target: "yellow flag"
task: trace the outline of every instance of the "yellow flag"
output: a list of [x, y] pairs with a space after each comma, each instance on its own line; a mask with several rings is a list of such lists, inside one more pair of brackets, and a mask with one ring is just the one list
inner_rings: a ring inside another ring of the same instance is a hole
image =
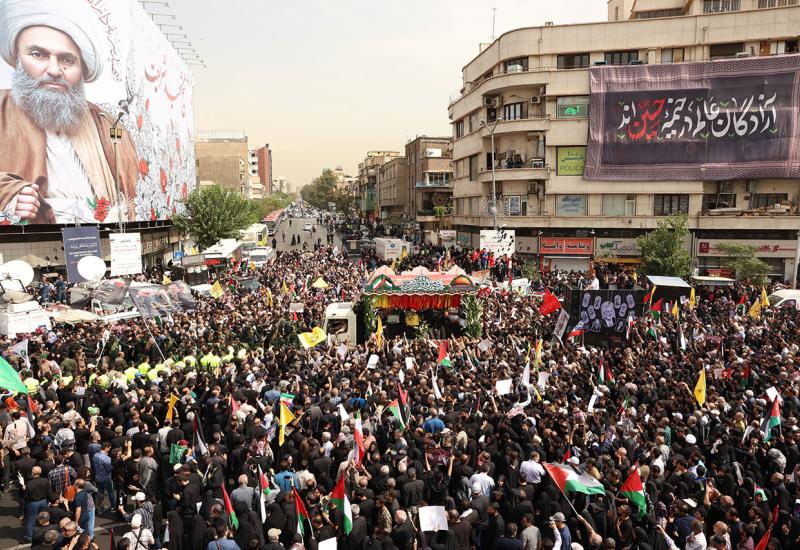
[[211, 290], [210, 291], [211, 296], [215, 298], [216, 299], [220, 298], [224, 293], [225, 292], [219, 281], [216, 281], [212, 286]]
[[314, 347], [325, 340], [327, 336], [323, 330], [319, 327], [314, 327], [311, 332], [307, 332], [298, 334], [298, 339], [305, 349], [309, 349]]
[[396, 268], [396, 263], [397, 259], [396, 258], [392, 260], [391, 268], [393, 272]]
[[760, 317], [762, 306], [760, 300], [755, 300], [748, 313], [751, 318], [756, 318]]
[[762, 307], [768, 308], [770, 304], [768, 298], [767, 293], [764, 287], [762, 287], [761, 296], [761, 303]]
[[166, 285], [171, 283], [172, 281], [170, 278], [170, 277], [165, 274], [162, 278], [162, 285]]
[[285, 278], [282, 285], [281, 293], [282, 292], [283, 294], [287, 294], [289, 293], [289, 289], [286, 283]]
[[273, 306], [273, 298], [272, 293], [270, 288], [267, 288], [267, 303], [268, 307], [272, 308]]
[[279, 439], [279, 446], [283, 446], [285, 439], [285, 430], [286, 426], [292, 422], [295, 418], [295, 417], [285, 404], [281, 403], [280, 406], [280, 413], [279, 422], [280, 426]]
[[380, 316], [377, 316], [376, 340], [377, 346], [380, 348], [383, 344], [383, 326], [382, 321]]
[[694, 391], [694, 395], [698, 403], [702, 407], [706, 400], [706, 379], [705, 370], [706, 369], [702, 368], [696, 385]]
[[311, 286], [318, 289], [325, 289], [329, 287], [330, 286], [321, 276], [314, 281]]
[[174, 395], [170, 395], [168, 409], [166, 415], [166, 420], [171, 421], [173, 417], [174, 409], [175, 405], [178, 401], [178, 397]]
[[404, 246], [402, 249], [401, 255], [401, 259], [403, 259], [407, 257], [408, 253], [407, 248]]
[[673, 305], [671, 312], [673, 316], [677, 317], [679, 312], [678, 305], [678, 300], [676, 300]]
[[541, 366], [542, 362], [542, 339], [540, 338], [536, 343], [534, 348], [535, 352], [535, 365], [537, 366]]
[[689, 307], [692, 309], [696, 308], [695, 307], [695, 303], [696, 297], [695, 288], [691, 288], [689, 300]]

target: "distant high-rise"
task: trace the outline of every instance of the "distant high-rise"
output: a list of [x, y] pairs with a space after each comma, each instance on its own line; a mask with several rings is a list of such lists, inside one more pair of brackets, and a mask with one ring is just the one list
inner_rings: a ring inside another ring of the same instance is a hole
[[273, 194], [279, 190], [273, 188], [273, 171], [272, 152], [268, 143], [254, 150], [257, 157], [257, 170], [259, 181], [263, 185], [266, 194]]

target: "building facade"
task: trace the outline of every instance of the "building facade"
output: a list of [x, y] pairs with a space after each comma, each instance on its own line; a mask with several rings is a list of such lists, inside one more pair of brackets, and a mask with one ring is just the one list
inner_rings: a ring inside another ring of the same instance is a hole
[[263, 146], [255, 149], [257, 160], [257, 173], [258, 179], [263, 187], [265, 194], [271, 194], [276, 192], [273, 188], [273, 171], [272, 152], [268, 143]]
[[375, 196], [378, 172], [379, 167], [390, 160], [402, 155], [397, 151], [368, 151], [365, 158], [358, 166], [358, 182], [354, 189], [354, 199], [358, 215], [362, 218], [374, 222], [376, 219], [375, 200]]
[[[503, 34], [463, 68], [463, 87], [448, 107], [453, 130], [453, 219], [459, 246], [479, 246], [479, 229], [492, 227], [491, 192], [494, 166], [500, 224], [517, 232], [517, 251], [539, 256], [543, 267], [585, 268], [593, 255], [610, 261], [637, 262], [636, 237], [655, 227], [660, 218], [679, 211], [688, 214], [692, 231], [691, 251], [699, 273], [718, 273], [722, 262], [715, 245], [722, 240], [754, 244], [776, 278], [789, 279], [794, 271], [800, 221], [797, 202], [800, 180], [778, 179], [711, 181], [588, 181], [583, 178], [589, 127], [590, 66], [697, 62], [728, 58], [797, 54], [800, 29], [800, 7], [797, 3], [766, 0], [611, 0], [608, 4], [608, 22], [523, 28]], [[557, 240], [572, 240], [581, 253], [572, 255], [551, 253]]]
[[376, 197], [376, 205], [375, 209], [378, 214], [378, 218], [384, 226], [398, 227], [408, 220], [407, 211], [408, 200], [407, 165], [405, 157], [395, 157], [377, 168]]
[[420, 136], [406, 144], [405, 153], [408, 167], [407, 176], [407, 185], [409, 201], [409, 216], [417, 222], [415, 227], [428, 241], [438, 243], [438, 229], [449, 228], [451, 221], [453, 184], [452, 147], [452, 138]]
[[197, 181], [206, 184], [210, 182], [240, 193], [242, 197], [249, 197], [251, 193], [251, 157], [246, 133], [241, 131], [216, 130], [218, 131], [204, 131], [198, 132], [195, 142]]

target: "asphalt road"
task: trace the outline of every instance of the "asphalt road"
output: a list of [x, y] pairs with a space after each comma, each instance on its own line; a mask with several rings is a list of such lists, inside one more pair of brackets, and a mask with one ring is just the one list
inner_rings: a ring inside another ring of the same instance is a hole
[[[320, 224], [318, 219], [312, 218], [291, 218], [284, 221], [277, 227], [275, 237], [277, 244], [277, 250], [283, 251], [296, 250], [302, 250], [303, 243], [307, 243], [309, 251], [313, 251], [313, 245], [319, 240], [322, 245], [327, 245], [327, 231], [324, 225]], [[303, 230], [303, 225], [309, 223], [316, 226], [316, 232]], [[339, 236], [334, 236], [334, 245], [342, 249], [342, 244]], [[296, 245], [291, 245], [292, 235], [295, 237]]]

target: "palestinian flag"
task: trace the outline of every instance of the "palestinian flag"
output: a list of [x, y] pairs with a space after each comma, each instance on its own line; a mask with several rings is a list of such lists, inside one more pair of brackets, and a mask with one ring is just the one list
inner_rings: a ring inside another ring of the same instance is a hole
[[622, 416], [629, 406], [629, 396], [626, 396], [618, 411], [618, 416]]
[[223, 483], [222, 489], [223, 493], [223, 498], [226, 512], [228, 515], [230, 524], [234, 529], [238, 529], [239, 524], [238, 519], [234, 510], [231, 502]]
[[408, 419], [410, 416], [410, 409], [408, 397], [408, 392], [404, 391], [401, 386], [399, 382], [398, 383], [399, 404], [401, 405], [401, 413], [403, 414], [403, 418]]
[[204, 455], [208, 454], [208, 450], [203, 434], [202, 429], [197, 419], [197, 412], [195, 415], [193, 422], [193, 443], [195, 450], [195, 454]]
[[685, 351], [687, 347], [687, 344], [685, 336], [683, 331], [682, 324], [679, 320], [678, 325], [678, 340], [679, 348], [683, 351]]
[[406, 425], [402, 415], [400, 407], [397, 398], [388, 405], [388, 409], [392, 414], [399, 424], [401, 429], [405, 429]]
[[356, 411], [354, 437], [354, 460], [356, 464], [361, 464], [365, 453], [363, 430], [362, 422], [360, 414], [360, 411]]
[[270, 494], [271, 490], [269, 486], [269, 482], [266, 476], [263, 472], [260, 465], [258, 466], [259, 476], [259, 482], [261, 494], [259, 499], [260, 505], [260, 510], [262, 521], [266, 521], [266, 497]]
[[762, 441], [767, 442], [771, 439], [772, 430], [775, 426], [779, 426], [781, 424], [780, 411], [780, 402], [778, 397], [776, 396], [767, 414], [761, 424], [761, 431], [764, 437]]
[[599, 384], [605, 384], [614, 382], [614, 378], [613, 373], [609, 366], [605, 365], [604, 356], [601, 354], [599, 364], [599, 377], [598, 375]]
[[566, 463], [571, 457], [571, 451], [570, 447], [567, 447], [562, 459], [563, 460], [561, 461]]
[[648, 324], [648, 327], [646, 333], [649, 336], [653, 338], [653, 340], [658, 341], [658, 337], [655, 328], [654, 328], [652, 320], [650, 320]]
[[593, 477], [585, 473], [577, 473], [570, 465], [564, 464], [543, 464], [548, 473], [562, 493], [571, 492], [578, 492], [586, 494], [596, 494], [605, 495], [605, 489], [603, 485]]
[[644, 298], [644, 302], [648, 304], [652, 304], [652, 300], [657, 287], [658, 286], [654, 285], [653, 286], [650, 291]]
[[754, 493], [753, 498], [754, 498], [760, 494], [762, 498], [762, 501], [766, 502], [768, 499], [766, 493], [763, 488], [760, 487], [756, 484], [754, 484]]
[[747, 294], [743, 294], [740, 299], [736, 307], [736, 313], [739, 315], [745, 315], [746, 309]]
[[352, 530], [353, 523], [351, 506], [345, 490], [344, 475], [341, 475], [338, 481], [330, 496], [330, 502], [332, 506], [341, 510], [343, 515], [343, 526], [344, 534], [348, 535]]
[[626, 340], [630, 340], [630, 338], [634, 325], [634, 320], [633, 316], [628, 316], [626, 324]]
[[447, 351], [446, 343], [442, 341], [439, 344], [437, 363], [439, 365], [447, 367], [451, 367], [452, 365], [449, 355]]
[[[305, 538], [305, 522], [308, 522], [310, 528], [310, 518], [307, 510], [297, 490], [293, 487], [292, 489], [294, 496], [297, 518], [297, 531]], [[313, 537], [313, 528], [311, 531]]]
[[660, 322], [661, 313], [662, 311], [663, 299], [659, 299], [658, 301], [650, 306], [650, 315], [654, 318], [656, 322]]
[[634, 468], [630, 475], [620, 488], [619, 493], [628, 499], [631, 503], [637, 507], [639, 517], [642, 517], [646, 515], [647, 509], [645, 496], [638, 468]]

